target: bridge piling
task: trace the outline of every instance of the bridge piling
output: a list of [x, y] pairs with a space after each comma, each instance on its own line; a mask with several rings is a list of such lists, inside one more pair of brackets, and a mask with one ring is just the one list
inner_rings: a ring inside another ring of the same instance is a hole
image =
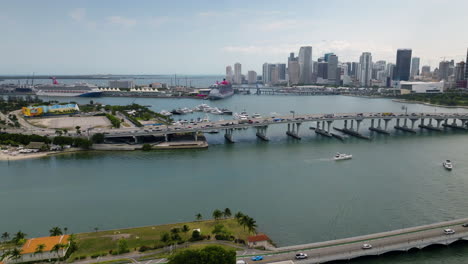
[[295, 139], [296, 139], [300, 140], [302, 138], [299, 135], [299, 130], [301, 123], [295, 123], [297, 124], [292, 123], [292, 130], [289, 130], [290, 125], [288, 122], [288, 131], [285, 133], [289, 136]]
[[378, 120], [377, 127], [374, 127], [374, 119], [371, 119], [371, 127], [369, 127], [369, 130], [379, 133], [387, 135], [391, 134], [387, 131], [382, 129], [381, 124], [381, 120], [383, 120], [379, 118]]
[[227, 129], [225, 130], [225, 134], [224, 136], [226, 140], [230, 143], [235, 143], [232, 136], [233, 132], [233, 129]]
[[[432, 124], [432, 118], [429, 118], [429, 122], [426, 126], [424, 123], [424, 118], [421, 119], [421, 124], [418, 126], [421, 128], [429, 130], [437, 131], [441, 131], [443, 130], [439, 127], [434, 127]], [[439, 123], [441, 122], [437, 121], [438, 122], [438, 126], [441, 124]]]
[[[412, 128], [408, 128], [407, 124], [407, 120], [409, 119], [405, 118], [404, 117], [404, 122], [403, 126], [400, 126], [399, 123], [399, 119], [397, 119], [397, 125], [393, 127], [396, 129], [399, 130], [406, 132], [412, 133], [416, 133], [416, 131]], [[413, 128], [414, 124], [413, 120], [411, 120], [412, 122], [412, 126]]]
[[259, 138], [264, 141], [269, 141], [268, 137], [266, 136], [267, 126], [263, 126], [259, 127], [256, 127], [257, 130], [256, 135]]

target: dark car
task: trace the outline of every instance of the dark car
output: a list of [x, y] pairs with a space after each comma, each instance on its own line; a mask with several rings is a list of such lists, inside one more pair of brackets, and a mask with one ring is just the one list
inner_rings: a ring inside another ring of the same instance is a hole
[[465, 223], [461, 225], [464, 227], [468, 227], [468, 223]]

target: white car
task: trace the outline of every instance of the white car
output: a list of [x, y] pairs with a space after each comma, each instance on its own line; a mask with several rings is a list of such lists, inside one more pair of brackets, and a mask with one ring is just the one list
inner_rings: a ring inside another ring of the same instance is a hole
[[453, 234], [456, 232], [452, 229], [444, 229], [444, 234], [448, 235]]
[[307, 259], [308, 257], [308, 255], [304, 253], [298, 253], [295, 255], [295, 259]]
[[238, 260], [237, 259], [236, 264], [247, 264], [247, 262], [243, 260]]
[[372, 245], [370, 244], [363, 244], [361, 248], [364, 249], [371, 249], [372, 247]]

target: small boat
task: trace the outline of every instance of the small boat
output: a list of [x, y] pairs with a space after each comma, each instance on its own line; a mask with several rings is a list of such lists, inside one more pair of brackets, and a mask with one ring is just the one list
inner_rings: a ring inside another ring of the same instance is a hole
[[215, 130], [210, 130], [206, 132], [210, 134], [215, 134], [219, 133], [219, 130], [213, 129]]
[[334, 156], [334, 160], [345, 160], [352, 159], [352, 155], [350, 154], [338, 153]]
[[448, 170], [452, 170], [453, 168], [453, 166], [450, 160], [447, 160], [443, 162], [443, 164], [444, 168]]
[[260, 114], [256, 113], [255, 112], [252, 116], [252, 118], [262, 118]]
[[185, 113], [179, 108], [180, 109], [175, 109], [171, 111], [172, 114], [177, 115], [181, 115]]
[[224, 108], [220, 110], [224, 113], [222, 114], [228, 115], [232, 115], [233, 113], [231, 110]]
[[159, 113], [162, 115], [167, 116], [171, 116], [172, 114], [172, 113], [165, 110], [163, 110]]

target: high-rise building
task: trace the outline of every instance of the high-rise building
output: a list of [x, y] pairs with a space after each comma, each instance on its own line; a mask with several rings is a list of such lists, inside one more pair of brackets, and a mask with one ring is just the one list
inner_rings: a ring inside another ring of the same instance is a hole
[[296, 57], [294, 57], [294, 53], [290, 53], [290, 55], [288, 59], [288, 73], [289, 85], [295, 85], [299, 83], [299, 78], [300, 72], [298, 58]]
[[230, 82], [234, 81], [233, 80], [233, 75], [232, 66], [228, 65], [226, 68], [226, 80]]
[[439, 64], [438, 73], [438, 77], [439, 81], [442, 80], [447, 81], [449, 80], [450, 72], [450, 66], [451, 66], [449, 61], [441, 61]]
[[328, 57], [328, 70], [328, 83], [334, 85], [338, 83], [339, 82], [339, 78], [337, 79], [338, 60], [338, 57], [334, 54], [330, 54]]
[[359, 73], [358, 75], [358, 69], [359, 63], [357, 62], [352, 62], [352, 66], [351, 75], [353, 78], [358, 79], [357, 75], [358, 77]]
[[455, 69], [455, 81], [458, 81], [465, 80], [465, 63], [466, 62], [462, 61], [458, 63], [457, 62]]
[[423, 66], [422, 65], [421, 71], [421, 75], [427, 77], [429, 77], [431, 74], [431, 67], [427, 65]]
[[317, 75], [318, 78], [327, 79], [328, 79], [328, 63], [324, 61], [320, 61], [322, 62], [318, 62]]
[[242, 79], [241, 64], [239, 63], [235, 63], [234, 66], [234, 83], [237, 84], [242, 84]]
[[465, 73], [466, 87], [464, 88], [468, 88], [468, 48], [467, 50], [467, 54], [465, 64]]
[[411, 63], [411, 68], [410, 77], [413, 78], [418, 75], [421, 73], [419, 73], [420, 63], [420, 58], [418, 57], [413, 57]]
[[333, 53], [327, 53], [325, 54], [324, 55], [324, 60], [325, 62], [329, 62], [329, 57], [335, 54]]
[[270, 84], [277, 84], [279, 81], [279, 66], [278, 68], [276, 64], [269, 64], [269, 68]]
[[256, 84], [257, 82], [257, 74], [256, 72], [251, 70], [252, 71], [248, 71], [247, 78], [248, 84]]
[[397, 52], [396, 62], [396, 66], [393, 73], [393, 80], [400, 81], [408, 81], [410, 76], [411, 60], [412, 50], [410, 49], [398, 49]]
[[350, 62], [345, 63], [347, 64], [347, 74], [348, 76], [352, 76], [353, 74], [352, 67], [352, 63]]
[[282, 81], [286, 80], [286, 64], [282, 63], [278, 63], [277, 65], [279, 77], [279, 80], [284, 80]]
[[310, 46], [305, 46], [300, 48], [299, 55], [300, 76], [300, 83], [305, 84], [311, 84], [312, 82], [312, 73], [313, 69], [312, 62], [312, 47]]
[[269, 68], [268, 70], [269, 65], [268, 63], [264, 63], [262, 69], [262, 80], [265, 85], [269, 83], [270, 81]]
[[372, 56], [370, 52], [363, 52], [360, 58], [359, 68], [360, 68], [359, 80], [362, 86], [367, 87], [371, 86], [372, 63]]

